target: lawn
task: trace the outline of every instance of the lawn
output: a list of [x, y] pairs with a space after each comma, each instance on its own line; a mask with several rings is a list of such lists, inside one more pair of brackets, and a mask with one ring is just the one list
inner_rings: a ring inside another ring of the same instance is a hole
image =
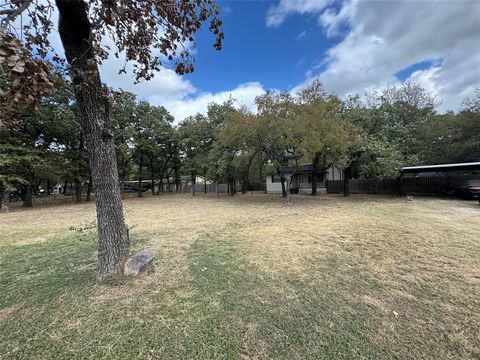
[[[95, 285], [96, 244], [91, 230], [78, 231], [95, 219], [93, 204], [53, 206], [16, 211], [0, 215], [0, 359], [100, 358], [183, 359], [348, 359], [402, 358], [415, 359], [457, 359], [480, 358], [480, 208], [477, 202], [420, 198], [409, 201], [386, 197], [356, 196], [347, 199], [323, 194], [317, 197], [297, 196], [289, 206], [280, 197], [261, 194], [238, 195], [234, 198], [182, 194], [125, 200], [126, 215], [134, 250], [148, 248], [156, 251], [156, 272], [132, 279], [118, 279], [105, 285]], [[179, 244], [191, 244], [186, 250]]]

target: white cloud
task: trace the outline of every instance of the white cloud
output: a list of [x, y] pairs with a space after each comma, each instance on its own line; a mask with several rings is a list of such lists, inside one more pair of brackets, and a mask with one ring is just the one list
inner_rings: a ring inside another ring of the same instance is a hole
[[277, 27], [281, 25], [288, 15], [295, 13], [305, 14], [306, 13], [314, 13], [319, 11], [325, 8], [333, 0], [282, 0], [277, 4], [270, 7], [267, 13], [266, 21], [267, 27]]
[[[442, 59], [441, 63], [435, 63], [430, 69], [418, 70], [408, 77], [418, 82], [434, 93], [441, 102], [439, 110], [443, 111], [449, 109], [456, 110], [465, 97], [473, 95], [475, 87], [480, 87], [480, 2], [472, 1], [384, 1], [376, 2], [352, 0], [342, 3], [339, 10], [320, 6], [326, 3], [320, 0], [318, 7], [312, 7], [304, 11], [318, 17], [320, 26], [325, 30], [327, 36], [334, 37], [344, 32], [345, 36], [335, 45], [328, 50], [319, 67], [308, 72], [308, 78], [296, 88], [304, 86], [314, 78], [319, 78], [327, 90], [335, 92], [341, 96], [358, 93], [362, 94], [366, 91], [397, 82], [396, 73], [414, 64], [429, 60]], [[291, 1], [282, 1], [278, 7], [284, 10], [276, 19], [283, 21], [289, 14], [302, 12], [297, 9], [280, 5]], [[267, 25], [269, 17], [267, 13]]]
[[325, 28], [327, 36], [330, 37], [338, 36], [340, 33], [340, 28], [343, 23], [348, 21], [354, 14], [356, 1], [352, 1], [347, 3], [346, 3], [341, 7], [340, 11], [336, 12], [336, 10], [332, 8], [326, 8], [323, 12], [318, 19], [319, 23]]
[[221, 103], [228, 100], [230, 97], [236, 100], [236, 104], [239, 106], [245, 106], [252, 111], [256, 111], [255, 98], [265, 92], [265, 90], [259, 82], [252, 82], [248, 83], [242, 84], [231, 90], [228, 90], [215, 93], [208, 92], [196, 94], [195, 96], [188, 96], [176, 99], [163, 101], [164, 100], [155, 97], [147, 98], [153, 104], [157, 103], [157, 101], [164, 106], [174, 115], [177, 122], [183, 120], [188, 116], [197, 113], [206, 113], [208, 104], [213, 102], [217, 103]]
[[221, 11], [221, 15], [225, 16], [226, 15], [230, 14], [232, 11], [231, 7], [230, 6], [225, 4], [221, 4], [220, 7]]
[[261, 84], [257, 82], [252, 82], [241, 84], [233, 89], [217, 92], [201, 92], [197, 89], [187, 80], [170, 69], [162, 68], [161, 71], [156, 73], [154, 78], [149, 81], [145, 81], [135, 84], [131, 70], [132, 64], [127, 64], [127, 73], [118, 75], [118, 71], [121, 67], [122, 61], [113, 57], [111, 57], [101, 65], [101, 71], [102, 81], [111, 87], [118, 88], [131, 92], [137, 95], [139, 100], [146, 100], [153, 105], [159, 106], [163, 106], [174, 116], [177, 124], [188, 116], [198, 113], [206, 113], [208, 104], [212, 102], [221, 103], [227, 100], [231, 97], [237, 100], [237, 105], [244, 105], [251, 110], [255, 112], [255, 97], [265, 92]]
[[123, 89], [134, 93], [140, 98], [152, 98], [165, 101], [169, 100], [173, 100], [187, 96], [196, 92], [194, 86], [187, 80], [178, 75], [172, 69], [162, 68], [160, 72], [157, 72], [152, 80], [148, 81], [141, 81], [135, 85], [132, 69], [133, 65], [129, 63], [126, 68], [126, 74], [117, 74], [123, 64], [122, 61], [113, 57], [111, 57], [101, 65], [101, 73], [102, 81], [111, 87]]
[[307, 36], [307, 31], [305, 30], [303, 31], [301, 31], [295, 38], [296, 41], [298, 41]]

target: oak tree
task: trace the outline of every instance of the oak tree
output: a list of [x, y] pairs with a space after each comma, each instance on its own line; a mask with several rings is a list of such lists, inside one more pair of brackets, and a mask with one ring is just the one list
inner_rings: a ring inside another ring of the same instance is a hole
[[[97, 209], [99, 267], [96, 280], [102, 281], [108, 276], [122, 272], [123, 263], [129, 252], [129, 241], [124, 220], [118, 177], [113, 133], [111, 129], [109, 112], [108, 91], [101, 81], [98, 64], [113, 52], [116, 57], [123, 56], [125, 60], [133, 62], [135, 76], [137, 80], [152, 78], [162, 65], [173, 66], [178, 74], [193, 72], [193, 59], [189, 45], [195, 45], [194, 35], [205, 20], [210, 22], [209, 28], [216, 36], [214, 47], [219, 50], [223, 39], [222, 22], [218, 17], [219, 9], [212, 0], [165, 0], [125, 1], [93, 0], [88, 2], [81, 0], [60, 0], [52, 1], [12, 0], [0, 9], [2, 31], [0, 35], [2, 42], [0, 50], [0, 65], [8, 70], [11, 77], [6, 81], [11, 85], [8, 94], [20, 104], [24, 103], [33, 105], [51, 87], [47, 74], [45, 59], [57, 60], [63, 65], [61, 57], [55, 54], [61, 49], [52, 49], [48, 37], [54, 25], [50, 15], [58, 10], [59, 18], [58, 29], [65, 53], [66, 63], [74, 88], [78, 120], [82, 127], [92, 173]], [[31, 21], [15, 22], [24, 13]], [[114, 43], [114, 49], [108, 50], [106, 37]], [[2, 92], [2, 105], [8, 102]], [[22, 34], [20, 41], [14, 34]]]

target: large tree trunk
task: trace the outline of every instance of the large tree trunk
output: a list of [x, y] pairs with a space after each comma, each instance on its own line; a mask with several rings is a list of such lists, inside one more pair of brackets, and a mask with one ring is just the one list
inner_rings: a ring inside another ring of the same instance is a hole
[[33, 200], [32, 191], [32, 187], [29, 183], [25, 188], [25, 192], [23, 204], [22, 206], [25, 207], [33, 207]]
[[350, 196], [349, 181], [350, 177], [351, 179], [352, 168], [352, 164], [350, 164], [344, 171], [344, 180], [343, 193], [344, 197], [346, 197]]
[[162, 172], [160, 174], [159, 187], [158, 185], [157, 195], [159, 195], [159, 194], [164, 192], [164, 185], [163, 180], [164, 176], [163, 169]]
[[181, 185], [180, 170], [180, 165], [177, 156], [175, 156], [174, 159], [174, 168], [175, 186], [175, 190], [177, 193], [180, 189]]
[[284, 177], [281, 177], [281, 181], [282, 193], [282, 197], [287, 197], [287, 193], [285, 185], [285, 181]]
[[314, 158], [312, 164], [312, 182], [311, 195], [313, 195], [313, 196], [317, 195], [317, 186], [318, 174], [318, 170], [320, 159], [320, 154], [317, 153]]
[[286, 177], [285, 182], [286, 195], [285, 197], [288, 204], [292, 203], [291, 202], [291, 191], [293, 179], [295, 175], [295, 172], [287, 178]]
[[75, 177], [75, 199], [76, 203], [81, 203], [82, 189], [82, 185], [78, 177]]
[[236, 190], [236, 181], [233, 177], [231, 180], [230, 178], [230, 196], [235, 196], [237, 191]]
[[164, 163], [163, 167], [161, 169], [160, 179], [160, 183], [159, 188], [157, 194], [162, 193], [164, 193], [164, 185], [163, 180], [166, 173], [167, 180], [167, 184], [168, 186], [167, 191], [170, 191], [170, 185], [168, 171], [168, 163], [171, 157], [170, 155]]
[[282, 190], [282, 197], [287, 197], [286, 185], [285, 183], [286, 179], [285, 178], [282, 174], [278, 168], [277, 171], [277, 172], [280, 177], [281, 186]]
[[5, 213], [9, 212], [9, 191], [6, 189], [2, 187], [1, 189], [0, 187], [1, 196], [1, 200], [0, 213]]
[[166, 172], [165, 176], [166, 174], [167, 184], [167, 192], [171, 192], [171, 185], [169, 175], [168, 168]]
[[152, 195], [155, 195], [155, 184], [154, 177], [155, 173], [154, 172], [153, 159], [150, 159], [151, 175], [151, 189]]
[[99, 267], [96, 281], [102, 282], [108, 276], [123, 272], [123, 266], [129, 252], [129, 241], [124, 219], [119, 183], [113, 133], [110, 128], [108, 109], [108, 100], [102, 88], [100, 77], [92, 46], [90, 25], [84, 0], [56, 0], [59, 13], [59, 32], [65, 51], [66, 58], [70, 66], [70, 72], [75, 91], [77, 113], [78, 119], [82, 127], [90, 163], [96, 202], [98, 230], [98, 251]]
[[159, 192], [162, 193], [164, 192], [164, 187], [163, 178], [160, 179], [159, 188]]

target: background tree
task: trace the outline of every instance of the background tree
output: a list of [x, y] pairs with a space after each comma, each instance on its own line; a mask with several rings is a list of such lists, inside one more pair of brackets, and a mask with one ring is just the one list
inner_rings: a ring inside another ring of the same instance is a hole
[[[156, 107], [152, 115], [155, 120], [152, 125], [152, 138], [155, 149], [154, 153], [150, 160], [151, 175], [152, 181], [152, 193], [156, 194], [164, 191], [164, 179], [167, 178], [167, 183], [169, 183], [169, 177], [168, 170], [170, 163], [178, 150], [177, 141], [175, 131], [172, 125], [174, 120], [173, 116], [163, 107]], [[156, 193], [154, 191], [154, 186], [155, 178], [158, 174], [159, 184]]]
[[234, 106], [234, 100], [230, 99], [222, 104], [217, 104], [213, 103], [208, 105], [208, 116], [212, 140], [207, 158], [208, 166], [210, 170], [208, 174], [211, 179], [214, 179], [216, 191], [218, 195], [218, 183], [221, 182], [227, 183], [230, 195], [235, 195], [236, 191], [236, 184], [239, 179], [242, 183], [242, 192], [244, 192], [245, 187], [248, 182], [248, 171], [252, 160], [248, 160], [242, 164], [242, 160], [250, 159], [249, 135], [252, 135], [249, 129], [249, 122], [250, 114], [243, 108], [237, 110]]
[[197, 175], [201, 175], [206, 176], [208, 168], [208, 154], [213, 145], [213, 128], [207, 117], [201, 114], [198, 114], [187, 118], [179, 125], [180, 149], [183, 159], [183, 169], [190, 175], [191, 191], [192, 195], [195, 195], [195, 183]]
[[115, 146], [117, 161], [117, 165], [119, 176], [122, 197], [125, 189], [125, 183], [128, 179], [132, 170], [133, 148], [132, 144], [134, 131], [133, 124], [135, 120], [137, 106], [136, 97], [134, 94], [127, 92], [113, 92], [111, 99], [111, 114], [112, 128], [115, 139]]
[[334, 164], [341, 168], [345, 166], [347, 161], [347, 151], [352, 141], [348, 125], [341, 116], [341, 109], [342, 103], [339, 98], [333, 95], [327, 95], [323, 88], [319, 82], [313, 82], [312, 85], [302, 90], [298, 96], [298, 105], [293, 121], [290, 122], [288, 133], [292, 134], [292, 145], [301, 155], [302, 161], [312, 163], [313, 170], [312, 175], [312, 195], [317, 195], [317, 183], [320, 174], [324, 175], [330, 165]]
[[456, 127], [456, 130], [451, 138], [451, 149], [455, 156], [456, 161], [460, 162], [473, 161], [480, 161], [480, 89], [476, 89], [476, 92], [474, 96], [466, 99], [463, 103], [455, 123]]
[[[15, 177], [23, 179], [19, 184], [22, 195], [23, 204], [26, 208], [33, 206], [33, 194], [38, 194], [41, 188], [46, 189], [48, 193], [51, 186], [61, 179], [69, 179], [73, 183], [76, 178], [79, 183], [81, 177], [88, 177], [87, 165], [83, 150], [80, 127], [76, 120], [71, 102], [71, 93], [68, 82], [58, 76], [55, 80], [55, 91], [48, 97], [44, 98], [35, 110], [26, 109], [15, 113], [15, 121], [11, 122], [8, 127], [4, 127], [0, 129], [2, 141], [6, 150], [4, 156], [8, 155], [18, 158], [11, 163], [23, 163], [22, 167], [16, 167]], [[18, 154], [11, 152], [11, 148], [19, 148]], [[19, 161], [24, 155], [28, 161]]]
[[262, 157], [274, 168], [276, 173], [281, 178], [282, 194], [283, 197], [287, 197], [286, 177], [281, 170], [281, 166], [287, 164], [292, 154], [288, 154], [286, 147], [286, 138], [288, 130], [286, 126], [293, 116], [294, 101], [292, 97], [289, 93], [281, 93], [274, 91], [267, 91], [265, 94], [257, 97], [256, 102], [258, 109], [255, 138], [256, 144], [261, 151]]
[[18, 188], [29, 186], [28, 182], [25, 178], [25, 168], [29, 166], [32, 161], [34, 162], [39, 160], [37, 154], [29, 149], [19, 145], [15, 146], [10, 143], [6, 143], [0, 142], [0, 197], [1, 203], [0, 212], [9, 212], [10, 193], [16, 192]]
[[[121, 2], [97, 0], [86, 3], [81, 0], [57, 0], [55, 4], [59, 14], [59, 32], [75, 91], [77, 115], [83, 129], [85, 144], [88, 152], [96, 196], [99, 245], [99, 269], [97, 278], [100, 282], [107, 276], [121, 271], [123, 262], [129, 251], [129, 243], [125, 226], [119, 186], [113, 134], [111, 130], [107, 92], [101, 82], [97, 62], [108, 57], [108, 52], [102, 46], [102, 39], [109, 36], [116, 46], [115, 55], [124, 54], [127, 61], [135, 61], [134, 66], [137, 79], [150, 79], [163, 63], [176, 59], [175, 70], [181, 74], [193, 71], [192, 59], [188, 47], [183, 45], [188, 41], [194, 43], [193, 35], [205, 20], [210, 19], [210, 30], [216, 35], [215, 48], [220, 49], [223, 37], [221, 22], [217, 17], [219, 10], [210, 0], [171, 2], [149, 0], [140, 2], [134, 0]], [[33, 21], [21, 29], [25, 44], [14, 49], [23, 56], [1, 53], [1, 64], [8, 55], [7, 65], [15, 73], [41, 73], [35, 69], [31, 71], [23, 66], [33, 53], [47, 57], [50, 44], [48, 36], [53, 26], [49, 14], [53, 9], [53, 4], [48, 1], [44, 3], [25, 0], [11, 1], [9, 9], [1, 9], [3, 33], [1, 37], [12, 36], [16, 33], [12, 27], [16, 17], [26, 11]], [[11, 88], [15, 97], [23, 98], [24, 94]], [[33, 98], [40, 97], [42, 93], [38, 91]], [[35, 48], [35, 52], [28, 51]]]

